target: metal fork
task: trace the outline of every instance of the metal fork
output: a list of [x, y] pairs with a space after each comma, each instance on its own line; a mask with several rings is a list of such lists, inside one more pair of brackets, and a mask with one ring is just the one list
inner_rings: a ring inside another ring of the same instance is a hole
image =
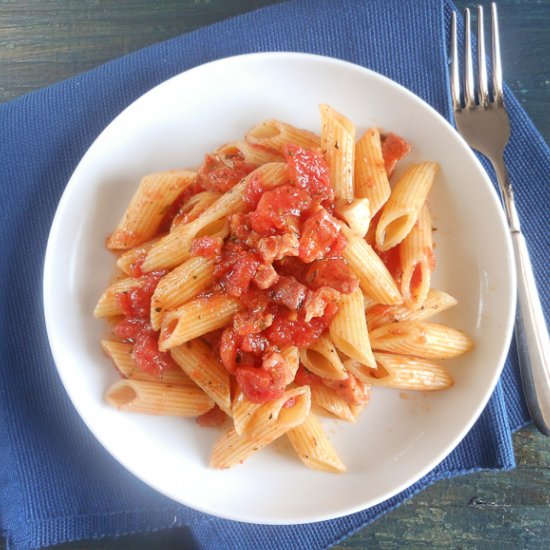
[[454, 115], [457, 129], [468, 144], [488, 158], [494, 167], [506, 212], [514, 250], [518, 287], [515, 331], [519, 362], [524, 392], [529, 410], [537, 428], [546, 435], [550, 435], [550, 347], [547, 329], [534, 277], [531, 263], [515, 205], [512, 187], [504, 162], [504, 149], [510, 137], [509, 119], [504, 106], [497, 12], [496, 3], [491, 3], [492, 35], [492, 88], [489, 89], [486, 64], [484, 33], [483, 10], [481, 6], [477, 7], [478, 35], [478, 64], [477, 86], [474, 80], [470, 26], [470, 9], [465, 9], [464, 91], [462, 95], [457, 48], [457, 18], [453, 11], [451, 25], [451, 52], [452, 58], [451, 81]]

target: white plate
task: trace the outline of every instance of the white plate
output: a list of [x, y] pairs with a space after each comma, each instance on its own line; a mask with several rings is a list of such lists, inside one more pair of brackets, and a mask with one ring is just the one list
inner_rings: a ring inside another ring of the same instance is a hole
[[[500, 204], [491, 184], [474, 155], [442, 117], [410, 92], [389, 80], [363, 68], [334, 59], [296, 53], [269, 53], [240, 56], [213, 62], [174, 77], [148, 92], [125, 110], [101, 134], [78, 165], [59, 204], [48, 243], [44, 275], [44, 307], [50, 343], [62, 381], [79, 414], [104, 447], [129, 470], [156, 490], [192, 508], [229, 519], [270, 524], [304, 523], [337, 517], [370, 507], [402, 491], [432, 469], [462, 440], [484, 407], [499, 377], [510, 341], [515, 295], [510, 242]], [[100, 349], [99, 341], [106, 329], [103, 322], [92, 317], [94, 305], [113, 274], [113, 257], [104, 247], [104, 238], [115, 227], [140, 178], [146, 173], [169, 168], [198, 166], [204, 153], [220, 144], [241, 137], [253, 124], [268, 118], [278, 118], [319, 132], [318, 104], [326, 102], [352, 119], [361, 131], [373, 125], [398, 133], [411, 143], [413, 151], [407, 162], [430, 159], [438, 161], [442, 169], [430, 197], [434, 217], [437, 265], [434, 284], [456, 296], [460, 304], [440, 319], [467, 332], [476, 342], [475, 351], [449, 363], [456, 384], [451, 390], [430, 395], [375, 389], [372, 399], [357, 425], [328, 420], [325, 425], [349, 472], [340, 476], [307, 470], [281, 442], [272, 445], [233, 470], [215, 471], [206, 466], [217, 430], [199, 428], [192, 419], [164, 418], [116, 412], [102, 401], [107, 387], [119, 377]]]

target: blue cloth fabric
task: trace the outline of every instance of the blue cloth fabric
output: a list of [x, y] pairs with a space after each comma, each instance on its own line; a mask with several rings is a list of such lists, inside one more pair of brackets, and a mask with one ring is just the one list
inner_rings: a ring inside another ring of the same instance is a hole
[[[0, 333], [0, 528], [12, 548], [30, 548], [77, 540], [152, 531], [186, 524], [200, 548], [326, 548], [387, 512], [434, 481], [482, 469], [509, 469], [515, 466], [510, 433], [530, 420], [522, 396], [514, 349], [510, 353], [502, 378], [480, 419], [455, 451], [428, 475], [406, 491], [373, 508], [340, 519], [302, 526], [258, 526], [222, 520], [183, 507], [150, 489], [125, 470], [94, 439], [72, 407], [59, 380], [48, 346], [43, 319], [41, 290], [42, 267], [48, 233], [58, 201], [78, 161], [104, 127], [132, 101], [165, 79], [202, 63], [230, 55], [253, 52], [289, 50], [316, 53], [348, 60], [382, 73], [410, 89], [451, 120], [447, 66], [448, 24], [453, 6], [449, 1], [383, 0], [300, 0], [259, 10], [136, 52], [89, 72], [0, 106], [0, 185], [1, 233], [0, 296], [2, 311]], [[547, 286], [549, 235], [546, 211], [550, 196], [550, 152], [515, 99], [506, 91], [513, 135], [506, 154], [524, 230], [531, 252], [546, 314], [550, 313]]]

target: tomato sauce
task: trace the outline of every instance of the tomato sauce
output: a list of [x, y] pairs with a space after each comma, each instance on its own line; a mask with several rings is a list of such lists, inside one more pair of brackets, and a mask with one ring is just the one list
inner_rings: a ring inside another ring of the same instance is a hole
[[230, 218], [230, 235], [224, 242], [215, 269], [214, 278], [228, 294], [240, 297], [246, 310], [235, 315], [232, 325], [223, 331], [219, 348], [220, 359], [229, 372], [234, 375], [238, 386], [248, 399], [258, 403], [273, 399], [281, 395], [288, 382], [288, 366], [280, 352], [287, 346], [309, 347], [325, 332], [336, 314], [339, 294], [353, 292], [359, 283], [342, 256], [346, 241], [340, 231], [339, 222], [332, 216], [334, 195], [330, 181], [328, 168], [321, 154], [289, 144], [283, 152], [289, 169], [289, 180], [274, 188], [264, 185], [260, 178], [251, 177], [245, 189], [246, 210]]
[[[204, 292], [222, 291], [241, 300], [245, 309], [235, 315], [231, 324], [211, 338], [205, 338], [246, 397], [253, 402], [260, 403], [280, 397], [294, 376], [282, 353], [287, 346], [309, 347], [327, 330], [337, 312], [340, 294], [353, 292], [359, 283], [342, 256], [346, 241], [333, 214], [334, 192], [330, 182], [328, 166], [320, 153], [289, 144], [283, 152], [288, 166], [289, 179], [275, 188], [254, 175], [250, 177], [244, 192], [245, 210], [229, 217], [229, 236], [224, 239], [205, 236], [192, 240], [191, 254], [214, 259], [214, 272], [211, 287]], [[121, 294], [118, 299], [126, 317], [114, 330], [122, 340], [134, 341], [134, 358], [142, 369], [158, 374], [173, 364], [169, 354], [159, 352], [157, 344], [158, 336], [148, 323], [151, 296], [162, 274], [142, 274], [139, 263], [134, 272], [142, 280], [138, 288]], [[225, 164], [214, 155], [207, 155], [198, 173], [195, 193], [205, 189], [226, 192], [254, 169], [238, 157]], [[215, 424], [222, 417], [216, 412], [204, 414], [198, 422], [202, 425]], [[170, 215], [179, 208], [180, 198], [174, 208], [169, 208]]]
[[218, 405], [215, 405], [213, 408], [199, 416], [196, 419], [197, 424], [202, 427], [216, 427], [222, 425], [228, 416], [220, 409]]
[[255, 166], [246, 163], [242, 160], [236, 159], [232, 162], [233, 166], [228, 166], [214, 155], [206, 155], [197, 175], [199, 185], [205, 190], [218, 191], [224, 193], [230, 189], [255, 169]]
[[158, 331], [154, 331], [149, 323], [151, 297], [159, 281], [166, 274], [165, 270], [135, 277], [141, 283], [134, 288], [117, 293], [116, 297], [125, 317], [114, 326], [114, 334], [123, 341], [133, 342], [132, 356], [138, 368], [154, 376], [160, 377], [165, 369], [178, 368], [168, 352], [160, 352], [158, 346]]
[[386, 172], [389, 178], [392, 174], [398, 161], [405, 157], [410, 152], [411, 148], [409, 144], [404, 139], [397, 135], [392, 133], [390, 133], [382, 138], [382, 153], [385, 165]]

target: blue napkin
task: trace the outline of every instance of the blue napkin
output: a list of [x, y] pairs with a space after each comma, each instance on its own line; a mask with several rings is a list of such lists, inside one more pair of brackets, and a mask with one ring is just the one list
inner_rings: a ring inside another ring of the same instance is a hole
[[[483, 469], [507, 469], [515, 467], [510, 433], [530, 420], [522, 396], [513, 348], [501, 380], [480, 419], [458, 448], [426, 477], [402, 493], [373, 508], [336, 520], [300, 526], [259, 526], [222, 520], [188, 509], [156, 493], [126, 471], [94, 440], [67, 398], [50, 355], [43, 319], [41, 288], [42, 266], [48, 232], [59, 198], [79, 160], [103, 128], [132, 101], [165, 79], [202, 63], [230, 55], [261, 51], [292, 50], [338, 57], [383, 73], [419, 95], [447, 118], [451, 118], [447, 65], [448, 24], [453, 6], [447, 1], [303, 0], [269, 7], [177, 38], [114, 61], [92, 71], [0, 106], [0, 182], [1, 236], [0, 294], [3, 312], [0, 322], [0, 529], [13, 549], [43, 546], [70, 541], [145, 532], [185, 525], [200, 548], [327, 548], [382, 515], [436, 480]], [[530, 247], [545, 310], [549, 314], [549, 297], [544, 285], [548, 267], [549, 233], [546, 212], [550, 197], [550, 152], [516, 101], [507, 91], [507, 103], [511, 114], [512, 138], [506, 153], [526, 238]]]

